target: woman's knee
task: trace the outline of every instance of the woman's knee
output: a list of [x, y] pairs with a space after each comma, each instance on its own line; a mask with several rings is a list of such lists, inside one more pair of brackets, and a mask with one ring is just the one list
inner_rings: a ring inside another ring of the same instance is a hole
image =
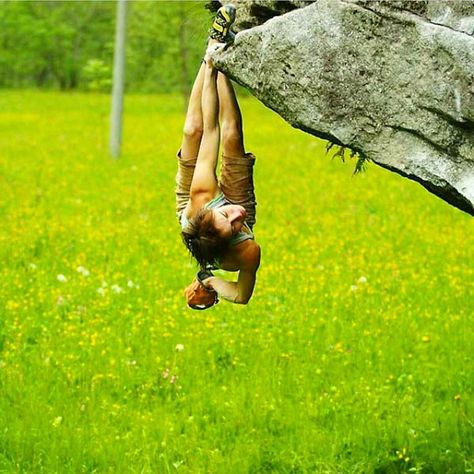
[[202, 137], [203, 133], [203, 127], [202, 120], [192, 118], [186, 120], [183, 131], [184, 136], [188, 139], [195, 141], [200, 141]]

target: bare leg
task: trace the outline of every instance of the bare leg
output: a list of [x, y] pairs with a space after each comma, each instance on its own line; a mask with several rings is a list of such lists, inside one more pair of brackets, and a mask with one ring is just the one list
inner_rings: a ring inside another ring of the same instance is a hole
[[217, 82], [220, 108], [220, 117], [222, 129], [223, 155], [230, 157], [242, 157], [245, 153], [243, 138], [242, 117], [235, 93], [231, 81], [223, 73], [219, 73]]
[[181, 148], [181, 156], [185, 159], [192, 159], [197, 157], [201, 141], [203, 130], [203, 122], [201, 105], [202, 91], [204, 79], [204, 71], [205, 65], [202, 63], [198, 72], [190, 95], [187, 113], [186, 115]]
[[[187, 158], [191, 159], [196, 157], [198, 153], [202, 137], [203, 129], [202, 103], [202, 91], [204, 79], [204, 74], [205, 64], [202, 63], [196, 76], [190, 96], [185, 121], [181, 149], [181, 156], [186, 159]], [[226, 102], [231, 99], [233, 92], [232, 86], [227, 78], [225, 78], [229, 85], [225, 84], [221, 87], [225, 88], [222, 93]], [[208, 45], [216, 43], [217, 41], [210, 39]], [[234, 102], [236, 102], [234, 93]], [[219, 82], [223, 81], [220, 78]], [[230, 87], [230, 90], [226, 90]]]
[[252, 228], [255, 223], [256, 207], [253, 179], [253, 168], [256, 158], [250, 153], [246, 154], [243, 141], [242, 116], [239, 107], [231, 82], [224, 74], [220, 73], [218, 80], [218, 87], [221, 110], [223, 153], [220, 186], [225, 196], [231, 203], [243, 206], [247, 212], [246, 223]]

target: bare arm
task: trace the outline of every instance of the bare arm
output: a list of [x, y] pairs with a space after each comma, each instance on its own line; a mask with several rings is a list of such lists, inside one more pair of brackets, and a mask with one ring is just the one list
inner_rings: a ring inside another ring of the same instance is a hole
[[239, 271], [238, 282], [230, 282], [217, 277], [211, 277], [202, 282], [207, 286], [213, 288], [218, 294], [222, 298], [237, 304], [247, 304], [251, 297], [254, 289], [256, 279], [256, 275], [260, 262], [260, 247], [257, 245], [246, 252], [246, 265]]
[[216, 175], [216, 170], [220, 139], [220, 133], [218, 117], [219, 103], [217, 89], [217, 70], [213, 68], [211, 64], [206, 64], [204, 74], [204, 79], [202, 95], [203, 133], [195, 169], [190, 190], [190, 195], [192, 212], [197, 210], [207, 201], [213, 198], [218, 192], [218, 185]]

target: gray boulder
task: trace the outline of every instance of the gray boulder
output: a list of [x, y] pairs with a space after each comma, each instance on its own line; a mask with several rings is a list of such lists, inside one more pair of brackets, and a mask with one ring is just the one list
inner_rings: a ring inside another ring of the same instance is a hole
[[237, 4], [240, 26], [262, 24], [240, 32], [233, 46], [214, 55], [216, 66], [253, 93], [256, 97], [295, 127], [354, 151], [379, 165], [418, 182], [431, 192], [463, 211], [474, 214], [474, 2], [433, 0], [421, 1], [319, 0], [315, 2], [285, 2], [240, 0]]

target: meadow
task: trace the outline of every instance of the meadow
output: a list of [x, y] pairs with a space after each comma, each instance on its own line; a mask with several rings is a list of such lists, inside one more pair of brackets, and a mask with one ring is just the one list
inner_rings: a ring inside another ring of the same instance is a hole
[[184, 114], [179, 95], [131, 95], [126, 97], [123, 156], [117, 161], [108, 157], [108, 95], [0, 90], [0, 473], [347, 473], [474, 473], [473, 347], [474, 279], [473, 219], [425, 191], [421, 186], [370, 164], [366, 172], [353, 177], [354, 161], [342, 161], [325, 154], [326, 143], [294, 129], [251, 97], [242, 99], [247, 148], [256, 155], [255, 183], [258, 203], [256, 237], [263, 250], [255, 295], [246, 307], [223, 302], [203, 313], [187, 309], [183, 294], [196, 269], [180, 240], [174, 208], [174, 176]]

